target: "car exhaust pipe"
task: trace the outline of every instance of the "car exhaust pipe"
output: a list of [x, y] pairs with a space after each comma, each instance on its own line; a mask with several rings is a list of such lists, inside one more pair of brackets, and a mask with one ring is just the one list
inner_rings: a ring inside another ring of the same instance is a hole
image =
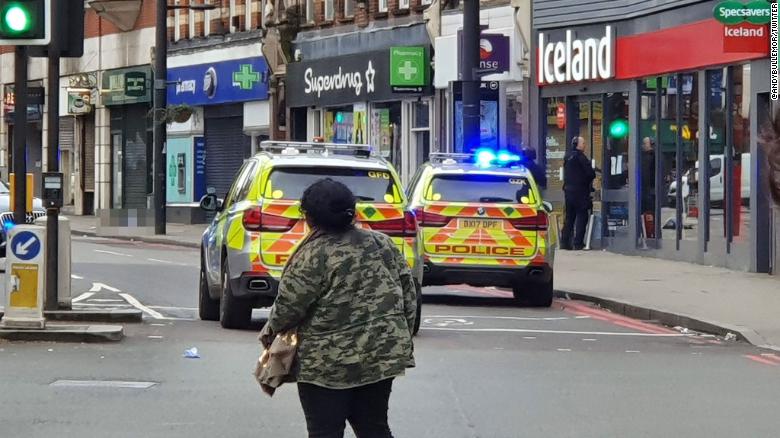
[[529, 275], [531, 277], [535, 277], [540, 276], [544, 274], [544, 270], [540, 268], [532, 268], [531, 270], [530, 268]]
[[248, 286], [250, 290], [258, 290], [263, 291], [268, 290], [270, 289], [270, 285], [268, 281], [263, 279], [253, 279], [249, 281], [249, 285]]

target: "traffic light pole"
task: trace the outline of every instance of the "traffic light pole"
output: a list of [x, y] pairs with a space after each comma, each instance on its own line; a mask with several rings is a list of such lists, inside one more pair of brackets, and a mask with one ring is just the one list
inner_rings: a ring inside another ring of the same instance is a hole
[[[59, 99], [60, 61], [59, 42], [60, 38], [59, 19], [53, 19], [51, 23], [52, 38], [48, 48], [48, 120], [47, 129], [48, 133], [47, 164], [48, 172], [59, 172]], [[59, 250], [58, 246], [59, 240], [59, 208], [47, 206], [46, 239], [46, 289], [45, 310], [58, 310], [58, 263]], [[51, 5], [52, 17], [58, 17], [57, 1], [53, 1]]]
[[153, 132], [153, 170], [153, 204], [155, 211], [155, 234], [159, 235], [166, 234], [166, 185], [165, 164], [166, 124], [162, 115], [167, 103], [167, 88], [166, 84], [167, 78], [167, 24], [168, 2], [158, 0], [156, 12], [156, 36], [154, 65]]
[[461, 69], [462, 91], [462, 102], [463, 150], [458, 152], [470, 152], [479, 147], [480, 135], [480, 80], [477, 74], [479, 66], [479, 43], [480, 39], [479, 6], [480, 0], [464, 0], [463, 5], [463, 21]]
[[[15, 87], [14, 91], [15, 97], [14, 107], [13, 156], [13, 170], [15, 175], [14, 186], [14, 200], [15, 223], [23, 225], [26, 221], [26, 175], [27, 171], [26, 158], [27, 116], [27, 93], [28, 59], [26, 46], [16, 46], [15, 53]], [[10, 243], [8, 243], [8, 250], [10, 250]]]

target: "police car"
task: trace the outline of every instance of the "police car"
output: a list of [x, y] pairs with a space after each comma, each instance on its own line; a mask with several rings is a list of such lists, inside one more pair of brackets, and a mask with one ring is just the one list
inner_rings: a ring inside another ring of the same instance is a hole
[[431, 160], [419, 169], [409, 187], [409, 196], [422, 233], [424, 265], [423, 285], [469, 284], [475, 286], [511, 287], [517, 300], [526, 301], [535, 306], [551, 306], [553, 293], [553, 264], [558, 237], [557, 222], [550, 220], [551, 205], [543, 201], [536, 183], [528, 170], [519, 164], [520, 157], [505, 151], [478, 150], [474, 155], [431, 153]]
[[346, 184], [357, 197], [356, 216], [358, 226], [386, 233], [399, 247], [413, 271], [418, 289], [418, 323], [421, 302], [420, 285], [422, 273], [417, 224], [408, 204], [397, 174], [390, 163], [372, 154], [369, 146], [317, 143], [263, 142], [259, 153], [245, 161], [225, 198], [220, 199], [212, 192], [201, 199], [201, 208], [215, 213], [215, 217], [203, 235], [202, 241], [199, 298], [199, 317], [204, 320], [219, 320], [224, 328], [243, 328], [250, 323], [252, 308], [270, 307], [274, 301], [283, 268], [296, 247], [310, 230], [299, 209], [301, 196], [307, 187], [321, 178], [330, 178]]

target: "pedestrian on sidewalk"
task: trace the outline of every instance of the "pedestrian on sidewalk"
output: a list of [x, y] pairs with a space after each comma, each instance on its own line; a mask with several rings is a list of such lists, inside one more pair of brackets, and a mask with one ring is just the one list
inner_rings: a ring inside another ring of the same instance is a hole
[[592, 202], [591, 200], [592, 184], [596, 176], [595, 170], [584, 152], [586, 148], [586, 143], [583, 137], [573, 137], [571, 144], [571, 148], [564, 157], [564, 184], [565, 206], [565, 220], [562, 232], [561, 248], [567, 250], [580, 250], [585, 247], [584, 238]]
[[392, 437], [388, 422], [388, 405], [393, 379], [404, 374], [406, 369], [414, 366], [412, 332], [415, 324], [416, 292], [411, 272], [402, 255], [390, 238], [383, 234], [354, 227], [356, 197], [344, 184], [324, 178], [310, 186], [302, 196], [301, 209], [313, 234], [289, 262], [280, 281], [279, 291], [267, 322], [268, 334], [260, 340], [268, 347], [276, 334], [296, 328], [299, 341], [297, 353], [298, 363], [296, 376], [300, 401], [303, 409], [310, 438], [342, 438], [348, 420], [358, 438], [381, 438]]
[[656, 202], [655, 189], [655, 156], [655, 141], [649, 137], [644, 137], [642, 144], [641, 178], [642, 184], [641, 188], [642, 194], [641, 213], [646, 214], [654, 214]]
[[527, 168], [533, 177], [537, 185], [540, 189], [547, 186], [545, 170], [536, 163], [537, 157], [536, 149], [529, 147], [524, 147], [521, 151], [521, 161], [523, 166]]

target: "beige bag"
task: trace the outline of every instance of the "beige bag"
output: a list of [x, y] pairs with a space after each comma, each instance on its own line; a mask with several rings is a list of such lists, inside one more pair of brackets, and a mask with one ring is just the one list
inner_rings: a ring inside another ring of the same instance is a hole
[[[292, 330], [287, 332], [276, 335], [269, 348], [264, 350], [258, 360], [254, 375], [262, 390], [271, 397], [277, 388], [286, 382], [295, 382], [294, 367], [296, 364], [297, 342], [298, 343], [296, 330]], [[267, 332], [265, 327], [262, 332]]]

